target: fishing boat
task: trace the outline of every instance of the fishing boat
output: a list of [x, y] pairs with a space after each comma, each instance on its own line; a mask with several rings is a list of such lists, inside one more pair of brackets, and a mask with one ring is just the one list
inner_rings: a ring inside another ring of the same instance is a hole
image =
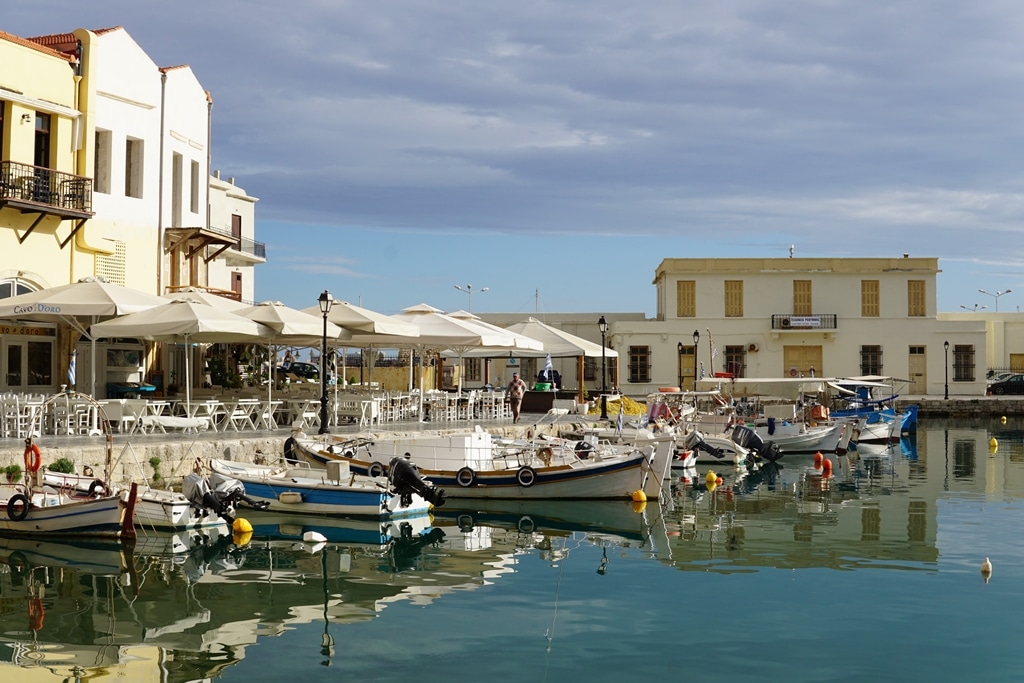
[[[147, 529], [174, 531], [224, 525], [226, 521], [209, 508], [195, 505], [181, 492], [154, 488], [147, 484], [139, 486], [135, 511], [135, 522]], [[87, 471], [83, 473], [67, 473], [45, 470], [43, 474], [44, 484], [65, 492], [71, 497], [86, 498], [112, 493], [126, 499], [129, 488], [122, 486], [111, 486]]]
[[49, 486], [36, 487], [16, 484], [0, 486], [0, 505], [7, 513], [0, 516], [0, 534], [90, 537], [109, 537], [134, 536], [135, 532], [132, 520], [136, 493], [134, 487], [125, 500], [116, 494], [83, 499], [72, 497]]
[[632, 499], [640, 490], [648, 500], [660, 498], [677, 437], [673, 434], [661, 435], [641, 443], [619, 445], [612, 449], [599, 448], [588, 442], [553, 438], [534, 441], [495, 444], [491, 435], [478, 428], [471, 432], [420, 439], [362, 439], [357, 443], [302, 437], [296, 439], [296, 452], [308, 461], [321, 466], [338, 461], [346, 463], [353, 473], [381, 474], [388, 471], [383, 462], [406, 460], [414, 464], [419, 472], [436, 486], [443, 487], [448, 498], [518, 499]]
[[394, 518], [415, 516], [428, 513], [431, 505], [444, 505], [445, 493], [421, 478], [407, 461], [389, 463], [389, 477], [371, 477], [354, 475], [345, 462], [334, 460], [321, 467], [312, 467], [308, 463], [280, 465], [263, 465], [216, 459], [211, 459], [209, 465], [214, 477], [224, 477], [236, 480], [244, 486], [246, 496], [279, 512], [357, 516], [377, 518]]

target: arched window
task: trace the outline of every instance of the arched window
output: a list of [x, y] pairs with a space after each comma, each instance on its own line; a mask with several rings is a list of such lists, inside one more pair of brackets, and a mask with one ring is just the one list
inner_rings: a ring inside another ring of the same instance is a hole
[[27, 281], [21, 278], [15, 277], [13, 278], [0, 279], [0, 299], [7, 298], [37, 290], [37, 288], [33, 286]]

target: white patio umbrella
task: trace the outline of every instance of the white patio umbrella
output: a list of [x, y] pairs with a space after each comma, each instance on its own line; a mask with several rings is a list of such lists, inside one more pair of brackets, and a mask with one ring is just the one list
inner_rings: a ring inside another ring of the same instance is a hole
[[[545, 350], [543, 342], [525, 335], [492, 324], [484, 321], [470, 312], [462, 310], [446, 314], [453, 318], [470, 322], [479, 327], [511, 337], [513, 343], [508, 347], [501, 347], [506, 348], [520, 356], [524, 355], [528, 352], [543, 354]], [[446, 350], [443, 354], [451, 354], [457, 356], [461, 366], [466, 358], [481, 354], [485, 354], [489, 357], [494, 355], [494, 346], [482, 348], [459, 347]], [[460, 374], [459, 389], [461, 393], [461, 385], [462, 375]]]
[[[420, 350], [421, 358], [427, 347], [437, 347], [445, 349], [466, 349], [479, 347], [502, 348], [509, 348], [515, 343], [510, 335], [476, 325], [472, 321], [461, 320], [444, 315], [442, 311], [427, 304], [421, 304], [404, 309], [393, 317], [401, 321], [413, 324], [419, 328], [420, 336], [413, 339], [398, 338], [397, 346], [405, 347], [412, 346]], [[354, 332], [350, 344], [357, 346], [365, 340], [383, 346], [393, 343], [394, 337], [365, 335]], [[422, 416], [423, 391], [420, 391], [420, 413]], [[423, 369], [421, 364], [420, 388], [423, 388]]]
[[[270, 327], [245, 317], [191, 300], [166, 301], [160, 306], [92, 325], [90, 331], [95, 338], [129, 337], [162, 342], [182, 342], [187, 346], [191, 343], [258, 342], [272, 338], [274, 333]], [[189, 359], [190, 354], [186, 352], [186, 408], [190, 410], [192, 380]]]
[[197, 287], [189, 287], [170, 293], [162, 295], [162, 298], [170, 300], [190, 300], [197, 301], [218, 308], [236, 313], [241, 309], [247, 308], [247, 305], [239, 301], [214, 294], [204, 289]]
[[90, 394], [95, 397], [95, 337], [91, 336], [88, 329], [91, 325], [105, 319], [146, 310], [164, 304], [166, 300], [157, 296], [111, 283], [100, 277], [85, 277], [73, 283], [28, 293], [0, 300], [0, 319], [16, 319], [66, 323], [91, 341], [91, 363]]
[[[384, 347], [407, 348], [420, 334], [418, 326], [395, 318], [342, 300], [333, 299], [328, 316], [328, 320], [359, 337], [359, 342], [344, 345], [362, 348]], [[301, 310], [316, 316], [322, 315], [319, 305]], [[345, 371], [343, 366], [342, 377]]]
[[[267, 340], [270, 353], [268, 384], [268, 403], [272, 398], [272, 391], [276, 370], [276, 354], [279, 346], [285, 343], [296, 346], [318, 346], [322, 343], [324, 332], [323, 314], [317, 309], [317, 315], [285, 306], [282, 302], [266, 301], [259, 304], [237, 310], [237, 314], [263, 324], [273, 330], [273, 336]], [[326, 325], [327, 340], [336, 342], [350, 335], [348, 331], [328, 321]]]
[[[577, 336], [556, 327], [547, 324], [530, 316], [527, 320], [511, 324], [506, 329], [511, 332], [518, 333], [543, 342], [544, 346], [543, 351], [523, 350], [517, 352], [520, 357], [544, 357], [549, 355], [553, 358], [564, 358], [573, 357], [578, 359], [578, 376], [582, 378], [584, 374], [584, 359], [588, 357], [595, 358], [617, 358], [619, 354], [614, 349], [604, 348], [599, 344]], [[471, 350], [466, 353], [466, 357], [486, 357], [486, 350]], [[579, 401], [583, 399], [583, 382], [581, 378], [579, 391]]]

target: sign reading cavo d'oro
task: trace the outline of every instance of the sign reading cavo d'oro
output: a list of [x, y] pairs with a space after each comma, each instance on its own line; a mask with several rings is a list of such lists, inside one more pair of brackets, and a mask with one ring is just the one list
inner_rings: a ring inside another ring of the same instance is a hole
[[56, 332], [55, 328], [38, 326], [22, 325], [16, 325], [0, 324], [0, 334], [5, 335], [40, 336], [47, 336], [51, 337], [55, 336]]

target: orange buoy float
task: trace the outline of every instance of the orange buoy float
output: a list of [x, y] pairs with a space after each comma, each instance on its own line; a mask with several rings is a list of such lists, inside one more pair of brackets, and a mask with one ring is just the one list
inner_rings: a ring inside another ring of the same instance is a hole
[[822, 462], [823, 458], [822, 454], [820, 451], [815, 453], [814, 458], [814, 462], [817, 464]]
[[25, 440], [26, 446], [24, 452], [24, 461], [26, 471], [33, 473], [37, 472], [41, 465], [41, 452], [39, 446], [32, 442], [31, 436]]

